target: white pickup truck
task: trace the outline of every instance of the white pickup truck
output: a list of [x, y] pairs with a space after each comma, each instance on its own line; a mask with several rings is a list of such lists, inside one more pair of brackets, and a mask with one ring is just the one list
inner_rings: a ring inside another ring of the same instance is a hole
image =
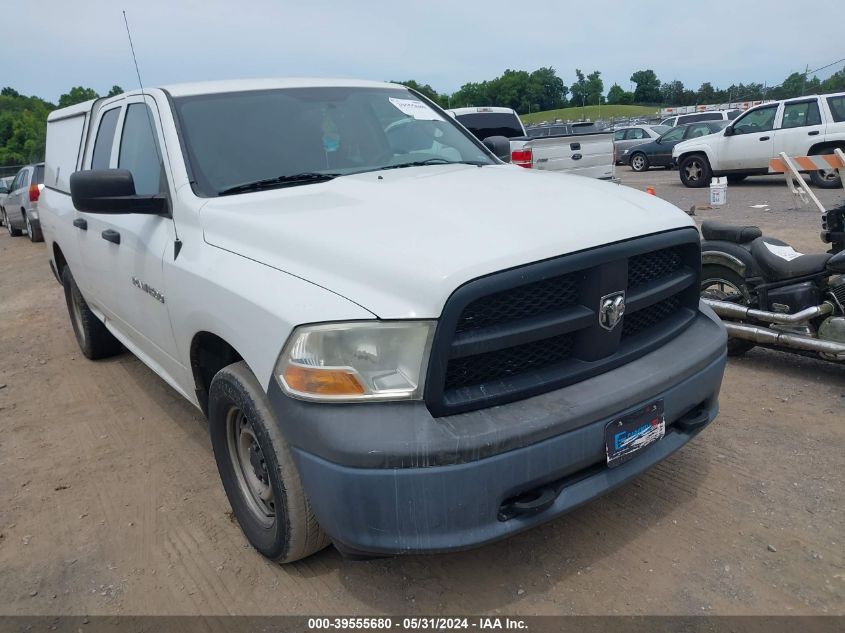
[[726, 334], [718, 318], [699, 302], [700, 245], [697, 231], [686, 214], [659, 198], [599, 181], [530, 171], [502, 163], [450, 116], [414, 91], [389, 83], [295, 79], [227, 81], [170, 86], [105, 98], [54, 111], [49, 115], [41, 220], [51, 266], [64, 288], [72, 329], [85, 356], [96, 360], [128, 349], [205, 414], [222, 483], [242, 531], [258, 551], [275, 561], [294, 561], [332, 543], [349, 556], [462, 549], [499, 539], [545, 522], [627, 481], [672, 454], [715, 418], [725, 361]]
[[[768, 173], [769, 160], [783, 152], [790, 156], [830, 154], [838, 147], [845, 150], [845, 93], [801, 97], [782, 101], [769, 102], [748, 110], [722, 131], [711, 135], [679, 143], [674, 147], [672, 155], [679, 168], [680, 180], [688, 187], [703, 187], [709, 185], [712, 176], [727, 176], [729, 182], [738, 182], [751, 175]], [[813, 171], [809, 176], [816, 186], [824, 188], [840, 188], [841, 182], [836, 170]]]
[[516, 112], [510, 108], [496, 107], [470, 107], [449, 110], [454, 117], [480, 140], [498, 136], [505, 136], [510, 140], [511, 162], [522, 167], [546, 171], [564, 172], [576, 175], [608, 180], [614, 179], [615, 157], [612, 132], [577, 133], [578, 126], [592, 126], [592, 124], [572, 124], [573, 134], [555, 134], [530, 138]]

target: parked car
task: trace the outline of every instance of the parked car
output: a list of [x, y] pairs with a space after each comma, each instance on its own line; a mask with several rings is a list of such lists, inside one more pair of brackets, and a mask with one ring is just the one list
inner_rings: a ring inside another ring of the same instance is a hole
[[0, 178], [0, 226], [5, 225], [5, 219], [3, 214], [4, 204], [10, 190], [15, 177], [13, 175], [8, 177]]
[[708, 121], [706, 122], [694, 123], [672, 128], [653, 141], [637, 145], [623, 152], [621, 159], [624, 163], [629, 164], [632, 170], [638, 172], [645, 171], [652, 167], [672, 168], [673, 164], [672, 150], [679, 143], [687, 139], [692, 139], [713, 134], [723, 129], [728, 125], [728, 121]]
[[729, 110], [721, 110], [677, 115], [669, 117], [660, 121], [660, 125], [664, 125], [673, 127], [691, 123], [709, 121], [731, 121], [737, 118], [743, 112], [738, 109], [733, 109]]
[[595, 132], [594, 124], [589, 122], [567, 124], [565, 133], [532, 137], [526, 132], [516, 112], [508, 108], [479, 107], [454, 109], [448, 111], [477, 138], [482, 141], [498, 136], [508, 137], [510, 147], [510, 161], [516, 165], [537, 170], [562, 172], [602, 179], [612, 179], [614, 175], [613, 146], [611, 132]]
[[72, 328], [85, 357], [97, 360], [127, 348], [208, 417], [213, 453], [235, 517], [255, 549], [273, 560], [296, 561], [332, 543], [352, 556], [454, 550], [487, 543], [541, 524], [633, 478], [679, 449], [714, 419], [726, 355], [726, 333], [718, 318], [699, 302], [700, 243], [692, 219], [669, 203], [634, 189], [507, 166], [447, 113], [410, 90], [390, 83], [293, 79], [208, 82], [137, 91], [55, 110], [47, 117], [46, 186], [39, 204], [51, 267], [63, 284]]
[[614, 130], [614, 141], [616, 160], [617, 164], [626, 164], [629, 157], [626, 151], [636, 146], [658, 138], [663, 134], [671, 129], [671, 127], [659, 125], [650, 126], [646, 125], [639, 125], [632, 127], [628, 127], [618, 128]]
[[44, 186], [44, 162], [23, 167], [15, 177], [4, 201], [2, 211], [4, 221], [10, 236], [20, 236], [25, 228], [31, 242], [39, 242], [43, 239], [38, 210], [38, 202]]
[[[845, 151], [845, 92], [831, 94], [808, 96], [766, 103], [749, 110], [733, 122], [720, 134], [679, 144], [673, 149], [673, 155], [678, 164], [681, 180], [687, 187], [702, 187], [709, 184], [712, 176], [727, 176], [729, 182], [738, 182], [750, 175], [768, 173], [769, 160], [782, 152], [794, 156], [831, 154], [837, 147]], [[812, 183], [821, 188], [841, 188], [840, 176], [834, 169], [810, 172]]]

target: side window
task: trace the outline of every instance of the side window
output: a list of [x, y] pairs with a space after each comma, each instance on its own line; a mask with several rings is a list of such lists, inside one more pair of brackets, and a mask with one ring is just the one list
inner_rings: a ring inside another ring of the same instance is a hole
[[624, 139], [626, 132], [625, 130], [619, 130], [614, 133], [614, 141], [620, 141]]
[[688, 127], [686, 138], [690, 139], [711, 134], [712, 132], [708, 125], [700, 124], [695, 124]]
[[647, 133], [642, 129], [638, 128], [634, 128], [629, 131], [628, 138], [634, 140], [639, 140], [648, 138]]
[[834, 97], [828, 97], [827, 100], [834, 122], [845, 122], [845, 96], [836, 96]]
[[781, 128], [786, 129], [806, 126], [821, 125], [821, 119], [817, 101], [814, 100], [797, 103], [793, 103], [785, 104], [782, 124]]
[[735, 134], [745, 134], [769, 131], [773, 129], [774, 122], [778, 107], [778, 105], [760, 108], [748, 112], [733, 125]]
[[660, 141], [667, 142], [673, 142], [680, 141], [683, 137], [686, 128], [680, 127], [676, 127], [662, 136]]
[[120, 108], [113, 108], [102, 115], [96, 137], [92, 158], [91, 169], [107, 169], [109, 166], [112, 147]]
[[142, 103], [136, 103], [128, 106], [124, 122], [120, 145], [118, 168], [127, 169], [132, 173], [137, 194], [148, 195], [160, 193], [163, 189], [163, 170], [157, 138], [154, 134], [154, 124], [152, 115], [147, 105]]

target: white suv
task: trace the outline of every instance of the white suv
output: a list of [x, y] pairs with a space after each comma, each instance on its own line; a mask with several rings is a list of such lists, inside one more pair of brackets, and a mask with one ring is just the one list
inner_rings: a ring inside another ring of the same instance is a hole
[[677, 115], [662, 120], [659, 125], [674, 127], [691, 123], [706, 121], [714, 121], [725, 120], [730, 121], [735, 119], [740, 115], [742, 111], [737, 109], [723, 110], [702, 112]]
[[[688, 187], [701, 187], [709, 185], [711, 176], [727, 176], [729, 182], [738, 182], [750, 175], [768, 173], [769, 160], [782, 152], [790, 156], [829, 154], [837, 147], [845, 150], [845, 92], [818, 96], [809, 96], [764, 104], [749, 110], [738, 118], [722, 132], [708, 136], [680, 143], [673, 148], [673, 158], [678, 164], [681, 181]], [[823, 188], [837, 188], [841, 186], [838, 174], [833, 170], [821, 170], [810, 174], [813, 184]]]

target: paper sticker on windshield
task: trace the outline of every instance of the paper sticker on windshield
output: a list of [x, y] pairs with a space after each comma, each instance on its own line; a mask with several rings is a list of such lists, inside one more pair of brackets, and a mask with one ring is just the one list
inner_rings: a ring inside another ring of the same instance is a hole
[[389, 97], [389, 100], [395, 107], [405, 114], [419, 120], [442, 120], [442, 117], [426, 104], [420, 101], [414, 100]]
[[803, 254], [794, 250], [791, 246], [784, 246], [774, 245], [764, 241], [765, 246], [772, 254], [787, 261], [790, 261], [802, 256]]

